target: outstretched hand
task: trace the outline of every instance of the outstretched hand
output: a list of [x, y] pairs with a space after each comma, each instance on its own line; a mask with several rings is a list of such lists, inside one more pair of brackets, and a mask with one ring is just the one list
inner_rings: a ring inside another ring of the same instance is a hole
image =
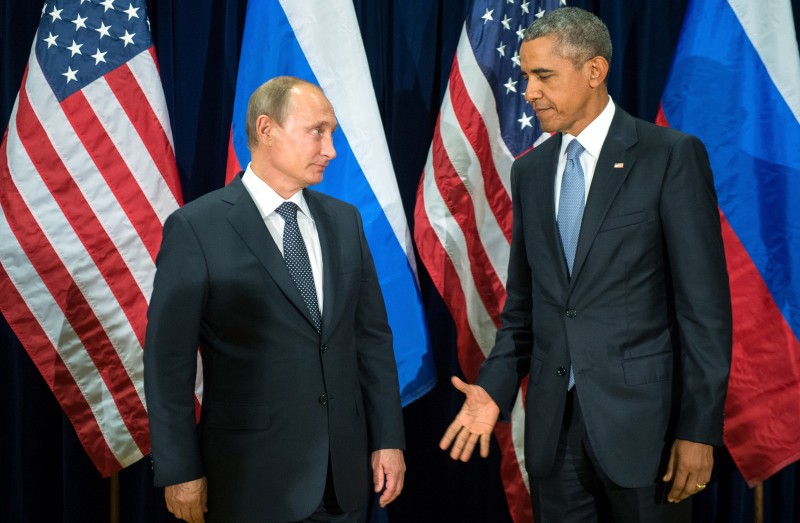
[[439, 444], [441, 450], [446, 450], [452, 446], [450, 453], [451, 458], [465, 462], [469, 460], [477, 443], [480, 442], [480, 455], [485, 458], [489, 453], [491, 435], [500, 413], [499, 408], [495, 402], [482, 387], [468, 384], [454, 376], [451, 381], [455, 388], [465, 394], [466, 398], [464, 404], [455, 419], [449, 426]]

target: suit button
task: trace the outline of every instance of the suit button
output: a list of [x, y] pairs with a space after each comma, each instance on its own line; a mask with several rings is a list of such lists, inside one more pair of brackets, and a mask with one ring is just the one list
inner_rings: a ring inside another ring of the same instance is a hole
[[567, 372], [565, 368], [563, 367], [559, 367], [556, 372], [558, 376], [562, 376], [561, 377], [565, 376]]
[[323, 405], [327, 405], [327, 399], [328, 401], [327, 395], [323, 394], [321, 395], [320, 395], [318, 399], [319, 403]]
[[574, 309], [567, 309], [565, 315], [569, 318], [573, 318], [577, 317], [577, 311]]
[[320, 352], [324, 354], [328, 349], [327, 345], [323, 344], [320, 347]]

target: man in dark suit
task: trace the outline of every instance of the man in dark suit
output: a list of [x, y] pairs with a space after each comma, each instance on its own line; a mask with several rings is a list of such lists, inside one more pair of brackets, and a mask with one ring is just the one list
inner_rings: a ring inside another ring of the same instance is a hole
[[[149, 312], [145, 349], [145, 389], [149, 413], [155, 483], [165, 487], [166, 506], [176, 516], [192, 523], [205, 521], [246, 522], [324, 521], [353, 522], [361, 520], [371, 481], [384, 506], [402, 491], [404, 475], [402, 411], [391, 337], [379, 284], [358, 211], [351, 205], [306, 188], [321, 181], [326, 164], [336, 156], [331, 136], [337, 126], [333, 108], [319, 88], [297, 78], [278, 77], [261, 86], [250, 99], [247, 115], [248, 144], [253, 158], [245, 171], [227, 186], [184, 206], [166, 220]], [[202, 356], [203, 388], [199, 427], [195, 422], [194, 390], [198, 345]]]
[[725, 396], [731, 356], [731, 308], [717, 202], [707, 153], [697, 138], [630, 117], [610, 99], [606, 83], [612, 47], [606, 26], [595, 16], [578, 8], [561, 8], [547, 13], [527, 28], [520, 51], [521, 71], [527, 82], [525, 94], [545, 131], [557, 134], [515, 162], [512, 169], [513, 228], [507, 286], [508, 295], [494, 347], [473, 386], [453, 377], [454, 385], [467, 396], [465, 404], [439, 444], [455, 459], [467, 460], [479, 441], [481, 455], [488, 455], [489, 439], [498, 417], [508, 420], [522, 378], [529, 375], [526, 398], [525, 463], [529, 476], [536, 523], [613, 521], [683, 522], [691, 520], [690, 503], [677, 503], [704, 489], [711, 477], [714, 445], [721, 445]]

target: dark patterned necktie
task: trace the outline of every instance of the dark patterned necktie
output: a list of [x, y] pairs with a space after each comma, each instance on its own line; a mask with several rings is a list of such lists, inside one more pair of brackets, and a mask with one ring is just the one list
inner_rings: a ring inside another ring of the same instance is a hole
[[297, 217], [298, 206], [292, 202], [284, 202], [275, 210], [285, 221], [283, 237], [283, 252], [285, 262], [294, 281], [300, 292], [313, 321], [315, 328], [319, 334], [321, 328], [321, 317], [314, 279], [306, 246], [298, 226]]

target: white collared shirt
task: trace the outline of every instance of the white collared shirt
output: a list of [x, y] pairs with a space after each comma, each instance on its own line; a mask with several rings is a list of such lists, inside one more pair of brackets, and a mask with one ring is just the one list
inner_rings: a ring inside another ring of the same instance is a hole
[[287, 200], [285, 200], [253, 172], [249, 163], [241, 180], [254, 201], [270, 234], [282, 255], [283, 255], [283, 244], [284, 220], [275, 210], [286, 201], [291, 201], [299, 207], [297, 215], [298, 226], [307, 249], [315, 285], [320, 313], [323, 311], [323, 263], [318, 232], [313, 218], [303, 195], [303, 191], [298, 191]]
[[599, 155], [609, 130], [615, 111], [615, 105], [609, 95], [608, 103], [602, 112], [576, 137], [569, 134], [563, 134], [556, 175], [555, 190], [555, 212], [557, 217], [560, 195], [560, 190], [567, 159], [566, 148], [573, 139], [577, 139], [585, 150], [580, 159], [585, 179], [585, 198], [583, 202], [587, 202], [590, 189]]

